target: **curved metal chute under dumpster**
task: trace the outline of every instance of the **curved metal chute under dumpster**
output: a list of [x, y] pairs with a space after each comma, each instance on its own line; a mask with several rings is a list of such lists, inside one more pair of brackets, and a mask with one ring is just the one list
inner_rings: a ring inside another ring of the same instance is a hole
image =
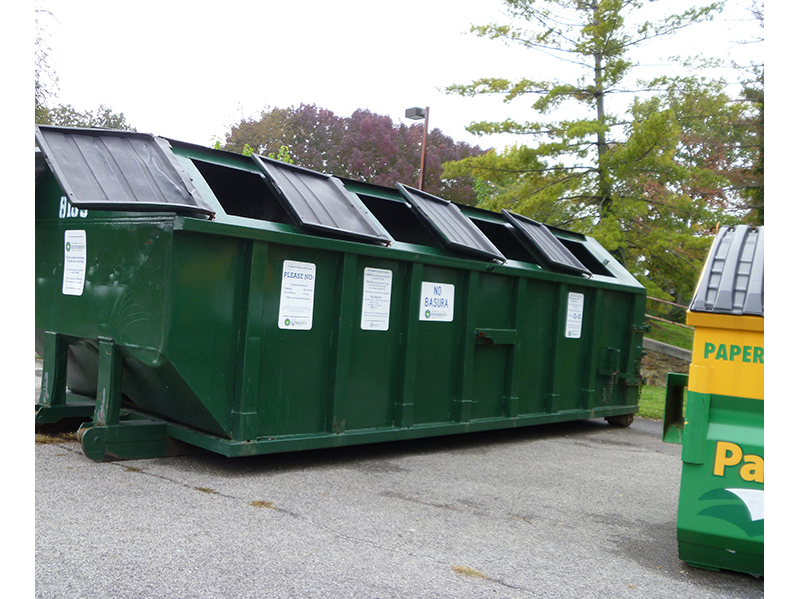
[[35, 411], [39, 425], [73, 417], [85, 420], [78, 432], [86, 454], [96, 460], [165, 456], [174, 438], [230, 457], [431, 436], [600, 417], [627, 425], [638, 410], [645, 290], [595, 239], [540, 224], [507, 211], [501, 214], [458, 205], [404, 185], [385, 187], [330, 176], [259, 156], [247, 157], [139, 133], [37, 126], [36, 134], [36, 340], [44, 362], [43, 390]]

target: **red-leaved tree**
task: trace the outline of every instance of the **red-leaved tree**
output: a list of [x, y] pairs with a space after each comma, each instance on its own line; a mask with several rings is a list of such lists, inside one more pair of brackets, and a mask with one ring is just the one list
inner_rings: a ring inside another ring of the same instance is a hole
[[[229, 129], [223, 149], [240, 153], [249, 147], [261, 155], [278, 154], [283, 146], [287, 147], [293, 163], [299, 166], [342, 177], [390, 187], [398, 182], [413, 186], [417, 186], [421, 161], [421, 151], [423, 126], [419, 124], [409, 126], [394, 122], [391, 117], [360, 108], [348, 117], [339, 117], [330, 111], [313, 105], [302, 104], [298, 107], [264, 109], [257, 118], [243, 119]], [[477, 146], [455, 141], [437, 128], [427, 132], [424, 191], [452, 201], [467, 204], [476, 204], [473, 178], [469, 175], [443, 179], [442, 163], [484, 154], [483, 150]]]

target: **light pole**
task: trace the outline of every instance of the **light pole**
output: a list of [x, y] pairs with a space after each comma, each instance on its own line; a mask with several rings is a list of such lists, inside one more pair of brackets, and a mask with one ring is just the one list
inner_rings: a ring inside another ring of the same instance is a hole
[[426, 147], [429, 113], [429, 106], [424, 109], [418, 107], [407, 108], [405, 114], [406, 118], [413, 120], [419, 120], [424, 118], [424, 126], [422, 143], [421, 160], [420, 172], [418, 186], [418, 190], [423, 190], [423, 185], [425, 170]]

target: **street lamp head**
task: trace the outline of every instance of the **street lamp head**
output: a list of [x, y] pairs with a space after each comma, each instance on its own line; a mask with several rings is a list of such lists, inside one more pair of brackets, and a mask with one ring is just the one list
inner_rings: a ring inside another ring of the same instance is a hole
[[428, 107], [424, 108], [418, 107], [406, 108], [405, 117], [412, 120], [425, 120], [423, 130], [420, 173], [418, 185], [418, 189], [423, 190], [423, 186], [425, 175], [425, 162], [429, 109]]
[[426, 112], [424, 108], [417, 107], [414, 107], [406, 109], [405, 114], [405, 118], [416, 120], [425, 119], [425, 112]]

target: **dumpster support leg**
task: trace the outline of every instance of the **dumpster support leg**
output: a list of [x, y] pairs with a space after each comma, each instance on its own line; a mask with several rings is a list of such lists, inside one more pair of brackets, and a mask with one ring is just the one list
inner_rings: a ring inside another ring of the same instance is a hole
[[97, 400], [94, 415], [94, 425], [99, 426], [114, 425], [119, 424], [121, 403], [121, 388], [122, 362], [117, 348], [113, 341], [101, 339], [99, 343], [98, 368], [98, 379]]
[[68, 344], [65, 338], [58, 333], [47, 331], [44, 335], [42, 385], [40, 397], [36, 405], [35, 421], [37, 425], [48, 424], [53, 424], [67, 418], [76, 418], [89, 419], [92, 415], [95, 404], [86, 398], [82, 401], [78, 400], [68, 401], [68, 394], [66, 388], [67, 374]]
[[43, 376], [40, 400], [40, 404], [53, 407], [66, 405], [66, 381], [67, 359], [67, 344], [61, 335], [53, 332], [46, 332], [44, 336]]
[[100, 339], [98, 359], [98, 388], [93, 422], [83, 424], [79, 429], [77, 435], [85, 454], [94, 461], [104, 461], [161, 457], [168, 454], [168, 427], [166, 422], [141, 415], [127, 412], [123, 420], [121, 386], [123, 366], [122, 357], [114, 341], [109, 339]]

